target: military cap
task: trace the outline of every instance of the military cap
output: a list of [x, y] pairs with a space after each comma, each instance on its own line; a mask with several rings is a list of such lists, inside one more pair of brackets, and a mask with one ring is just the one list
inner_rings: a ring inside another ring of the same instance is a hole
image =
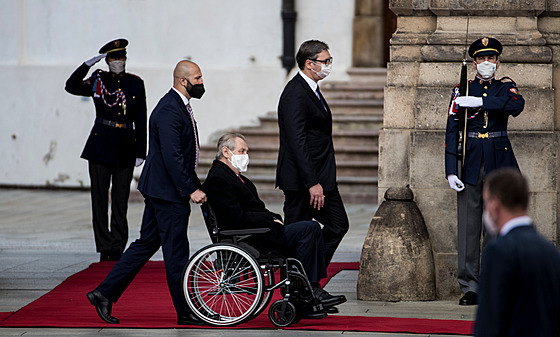
[[126, 55], [126, 46], [128, 45], [128, 41], [126, 39], [120, 38], [122, 39], [117, 39], [109, 42], [102, 47], [99, 51], [100, 54], [108, 53], [107, 54], [108, 57], [117, 57], [115, 58], [127, 56]]
[[502, 45], [497, 39], [486, 37], [477, 40], [472, 43], [469, 48], [469, 57], [474, 58], [477, 56], [498, 55], [499, 56], [502, 52]]

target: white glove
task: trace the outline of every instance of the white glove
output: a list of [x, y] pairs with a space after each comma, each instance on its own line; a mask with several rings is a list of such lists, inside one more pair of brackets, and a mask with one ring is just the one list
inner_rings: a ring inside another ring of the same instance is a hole
[[447, 177], [450, 187], [454, 190], [458, 192], [461, 192], [464, 188], [465, 187], [463, 183], [457, 176], [452, 174]]
[[455, 99], [455, 103], [462, 107], [467, 107], [474, 108], [479, 107], [483, 105], [483, 101], [482, 97], [468, 96], [464, 96], [462, 97], [458, 97]]
[[84, 62], [87, 66], [91, 67], [92, 66], [98, 62], [105, 57], [106, 57], [107, 54], [105, 53], [96, 56]]
[[137, 167], [139, 167], [144, 161], [144, 159], [140, 158], [136, 158], [135, 165]]

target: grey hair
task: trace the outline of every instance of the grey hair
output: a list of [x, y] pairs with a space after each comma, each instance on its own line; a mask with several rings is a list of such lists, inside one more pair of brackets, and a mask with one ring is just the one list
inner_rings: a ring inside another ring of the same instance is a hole
[[234, 139], [239, 138], [246, 142], [245, 136], [240, 133], [233, 132], [229, 132], [221, 136], [218, 141], [217, 146], [217, 152], [215, 158], [217, 160], [221, 160], [219, 159], [223, 158], [222, 149], [223, 147], [227, 147], [232, 152], [235, 148], [236, 143]]

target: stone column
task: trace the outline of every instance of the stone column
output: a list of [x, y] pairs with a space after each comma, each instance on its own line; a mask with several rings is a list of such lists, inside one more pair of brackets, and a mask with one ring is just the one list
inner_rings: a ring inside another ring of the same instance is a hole
[[[560, 3], [556, 0], [547, 0], [547, 9], [538, 19], [538, 27], [546, 42], [546, 46], [552, 51], [552, 87], [554, 90], [554, 109], [555, 113], [554, 118], [554, 129], [557, 135], [560, 128]], [[557, 244], [560, 243], [560, 219], [556, 216], [556, 235], [555, 239]], [[560, 191], [560, 180], [556, 178], [556, 191]], [[560, 209], [560, 197], [559, 197], [556, 209]], [[560, 156], [556, 158], [560, 161]], [[556, 165], [560, 167], [560, 162]]]
[[[391, 52], [385, 91], [384, 124], [380, 137], [379, 182], [379, 197], [387, 188], [409, 185], [414, 192], [418, 206], [424, 216], [434, 252], [437, 299], [455, 299], [461, 294], [456, 278], [457, 259], [456, 244], [456, 193], [450, 189], [444, 175], [444, 137], [448, 106], [452, 88], [458, 83], [462, 57], [465, 46], [467, 15], [470, 15], [468, 43], [487, 35], [499, 39], [505, 47], [497, 77], [510, 76], [517, 84], [526, 101], [525, 110], [518, 118], [510, 118], [510, 138], [522, 172], [528, 177], [531, 188], [531, 214], [542, 234], [554, 241], [559, 239], [557, 214], [559, 183], [556, 178], [559, 165], [557, 130], [560, 122], [560, 110], [553, 90], [560, 78], [558, 71], [559, 49], [558, 5], [551, 0], [547, 10], [546, 0], [497, 0], [490, 2], [482, 0], [463, 1], [443, 0], [390, 0], [390, 7], [397, 15], [397, 30], [391, 40]], [[470, 67], [469, 79], [474, 77], [474, 69]]]
[[384, 66], [383, 54], [384, 46], [384, 30], [385, 26], [383, 13], [384, 13], [384, 0], [355, 0], [355, 15], [353, 23], [353, 42], [352, 59], [353, 67], [380, 67]]

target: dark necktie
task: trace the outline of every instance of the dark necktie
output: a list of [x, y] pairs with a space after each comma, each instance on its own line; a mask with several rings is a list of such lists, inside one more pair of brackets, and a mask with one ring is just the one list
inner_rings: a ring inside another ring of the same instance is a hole
[[191, 119], [195, 140], [196, 153], [195, 160], [195, 171], [197, 170], [199, 161], [199, 146], [197, 130], [192, 108], [189, 102], [188, 104], [187, 102], [186, 107]]
[[316, 92], [319, 99], [323, 106], [326, 111], [328, 111], [326, 107], [326, 105], [322, 95], [318, 86], [317, 87]]

